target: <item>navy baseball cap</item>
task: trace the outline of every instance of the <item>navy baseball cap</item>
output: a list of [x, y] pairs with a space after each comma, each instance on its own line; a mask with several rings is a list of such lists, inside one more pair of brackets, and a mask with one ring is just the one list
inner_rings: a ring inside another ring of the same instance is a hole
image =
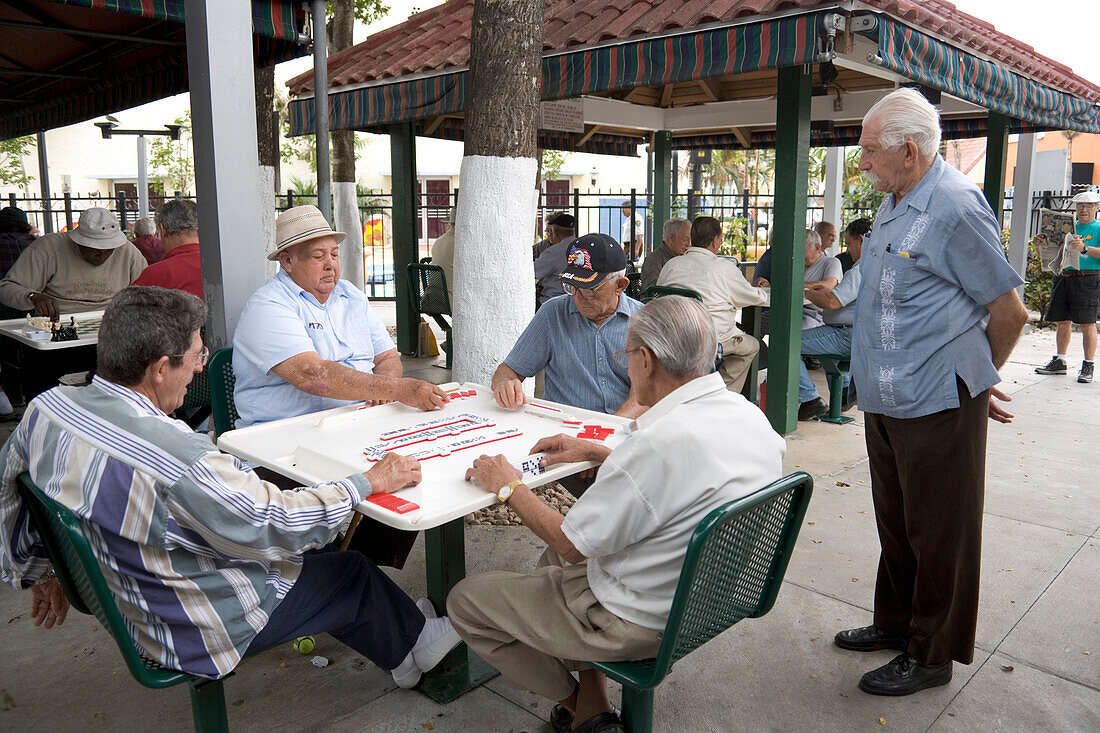
[[608, 274], [625, 270], [627, 263], [627, 258], [620, 244], [606, 234], [593, 233], [582, 236], [572, 242], [567, 259], [567, 266], [560, 276], [561, 281], [582, 289], [591, 289], [600, 284]]

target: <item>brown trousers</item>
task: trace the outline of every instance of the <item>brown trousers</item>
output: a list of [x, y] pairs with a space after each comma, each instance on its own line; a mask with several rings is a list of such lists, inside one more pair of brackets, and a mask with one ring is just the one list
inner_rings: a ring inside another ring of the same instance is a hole
[[908, 651], [920, 664], [935, 664], [951, 660], [972, 663], [977, 618], [989, 391], [972, 398], [961, 378], [958, 382], [960, 407], [917, 418], [901, 419], [866, 413], [866, 437], [872, 483], [872, 491], [881, 550], [875, 593], [874, 625], [881, 630], [910, 638]]
[[760, 349], [760, 342], [750, 334], [740, 334], [722, 343], [723, 359], [718, 369], [728, 390], [739, 393], [744, 385], [748, 371], [753, 359]]

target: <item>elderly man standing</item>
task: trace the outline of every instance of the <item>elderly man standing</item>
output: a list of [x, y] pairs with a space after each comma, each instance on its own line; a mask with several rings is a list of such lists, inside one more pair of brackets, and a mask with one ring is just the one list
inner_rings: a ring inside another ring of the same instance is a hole
[[198, 225], [197, 205], [193, 201], [182, 199], [170, 199], [156, 209], [154, 216], [156, 230], [165, 251], [162, 259], [146, 268], [133, 284], [140, 286], [156, 286], [187, 291], [201, 299], [203, 294]]
[[572, 215], [565, 213], [557, 213], [548, 220], [546, 231], [550, 246], [538, 256], [534, 263], [534, 274], [536, 282], [536, 308], [541, 308], [550, 298], [565, 294], [561, 284], [560, 276], [567, 266], [567, 258], [571, 244], [576, 238], [576, 221]]
[[756, 338], [741, 331], [737, 324], [738, 310], [748, 306], [769, 304], [768, 290], [750, 285], [735, 262], [717, 256], [722, 244], [721, 223], [713, 217], [699, 216], [691, 224], [691, 247], [683, 256], [671, 261], [664, 267], [658, 280], [659, 285], [691, 289], [698, 292], [713, 320], [723, 356], [719, 371], [728, 389], [740, 392], [753, 359], [759, 350], [760, 343]]
[[517, 408], [526, 403], [521, 381], [546, 369], [545, 399], [600, 412], [635, 417], [641, 412], [631, 393], [627, 369], [614, 357], [625, 345], [630, 316], [643, 305], [623, 293], [630, 281], [625, 277], [626, 258], [622, 248], [607, 235], [595, 233], [577, 238], [570, 246], [566, 267], [560, 276], [567, 298], [552, 299], [539, 309], [510, 352], [494, 373], [491, 384], [497, 404], [506, 408]]
[[[604, 675], [573, 660], [620, 661], [651, 657], [659, 647], [690, 538], [703, 516], [721, 504], [751, 494], [780, 477], [785, 445], [758, 409], [740, 395], [727, 391], [719, 375], [710, 373], [717, 342], [709, 314], [697, 301], [670, 295], [651, 302], [632, 316], [625, 352], [629, 372], [640, 403], [649, 407], [625, 441], [612, 451], [600, 444], [561, 435], [538, 441], [531, 453], [545, 452], [544, 465], [589, 460], [601, 463], [595, 482], [564, 517], [540, 501], [503, 456], [477, 458], [465, 476], [507, 503], [548, 547], [532, 573], [493, 572], [464, 579], [452, 590], [446, 605], [455, 628], [471, 649], [499, 670], [510, 682], [559, 703], [550, 715], [555, 731], [579, 730], [609, 732], [623, 729], [609, 702]], [[729, 436], [737, 434], [737, 450], [730, 450]]]
[[937, 110], [914, 89], [897, 89], [875, 104], [863, 119], [860, 169], [876, 189], [887, 193], [864, 244], [860, 267], [864, 279], [858, 296], [853, 341], [853, 375], [866, 416], [866, 434], [874, 504], [881, 547], [872, 625], [838, 632], [835, 644], [854, 651], [892, 649], [902, 652], [889, 663], [863, 675], [859, 685], [865, 692], [880, 695], [905, 695], [951, 681], [953, 661], [972, 663], [978, 604], [987, 417], [1005, 423], [1013, 417], [989, 398], [1008, 399], [996, 389], [998, 370], [1011, 353], [1028, 316], [1014, 289], [1022, 282], [1003, 254], [999, 223], [977, 187], [937, 155], [941, 135]]
[[657, 285], [660, 274], [665, 265], [673, 258], [685, 254], [691, 245], [691, 223], [685, 219], [673, 218], [665, 221], [662, 231], [663, 239], [661, 247], [646, 256], [642, 267], [640, 284], [642, 295], [651, 287]]
[[33, 310], [39, 315], [51, 317], [69, 313], [103, 309], [115, 294], [136, 279], [146, 267], [146, 260], [121, 230], [114, 214], [105, 208], [93, 207], [81, 213], [78, 227], [68, 232], [45, 235], [35, 241], [26, 249], [0, 282], [0, 302], [16, 310]]
[[318, 208], [306, 205], [283, 211], [276, 223], [276, 247], [267, 257], [280, 263], [280, 271], [252, 295], [245, 306], [234, 335], [235, 403], [239, 414], [238, 427], [305, 414], [360, 401], [375, 403], [397, 401], [424, 410], [439, 409], [447, 400], [444, 391], [422, 380], [403, 378], [399, 355], [385, 328], [364, 294], [340, 277], [339, 244], [346, 236], [331, 229]]
[[1094, 362], [1097, 345], [1097, 331], [1096, 322], [1100, 305], [1100, 224], [1096, 217], [1100, 202], [1100, 195], [1092, 192], [1083, 192], [1073, 198], [1077, 213], [1075, 233], [1067, 245], [1081, 252], [1078, 267], [1065, 269], [1054, 278], [1045, 319], [1057, 323], [1056, 343], [1057, 352], [1046, 366], [1036, 368], [1035, 373], [1047, 375], [1064, 375], [1068, 372], [1067, 355], [1071, 337], [1071, 323], [1077, 323], [1082, 331], [1083, 347], [1083, 360], [1077, 381], [1081, 383], [1091, 383], [1094, 376]]
[[192, 377], [203, 369], [208, 355], [198, 332], [207, 317], [202, 302], [183, 291], [131, 286], [115, 296], [102, 318], [96, 377], [85, 387], [57, 387], [35, 398], [0, 456], [0, 579], [18, 588], [31, 588], [34, 623], [62, 624], [69, 605], [56, 578], [48, 579], [49, 561], [16, 490], [17, 475], [26, 470], [45, 493], [77, 514], [119, 608], [145, 656], [169, 668], [212, 679], [228, 675], [244, 655], [302, 636], [325, 631], [393, 674], [398, 685], [410, 687], [460, 641], [446, 619], [430, 618], [385, 574], [358, 553], [337, 551], [329, 544], [354, 507], [371, 494], [389, 492], [420, 482], [420, 465], [411, 457], [388, 456], [369, 471], [325, 484], [285, 491], [242, 469], [239, 460], [219, 452], [207, 436], [168, 416], [181, 404]]

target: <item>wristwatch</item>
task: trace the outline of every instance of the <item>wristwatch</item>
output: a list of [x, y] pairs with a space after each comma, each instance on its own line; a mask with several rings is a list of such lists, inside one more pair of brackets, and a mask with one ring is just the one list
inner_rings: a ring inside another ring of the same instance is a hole
[[524, 483], [522, 479], [518, 480], [514, 480], [501, 487], [497, 492], [497, 497], [501, 503], [506, 503], [511, 497], [518, 486]]

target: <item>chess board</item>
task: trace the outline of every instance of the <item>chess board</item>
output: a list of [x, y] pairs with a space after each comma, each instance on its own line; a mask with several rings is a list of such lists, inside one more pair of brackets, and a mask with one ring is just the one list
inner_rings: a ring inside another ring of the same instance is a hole
[[[89, 318], [76, 320], [76, 326], [78, 337], [82, 338], [90, 336], [98, 336], [98, 332], [101, 324], [102, 317], [93, 317]], [[63, 318], [63, 322], [67, 324]]]
[[217, 444], [223, 450], [310, 485], [365, 471], [390, 452], [416, 457], [420, 461], [423, 479], [420, 485], [363, 501], [358, 510], [390, 525], [405, 529], [427, 529], [496, 502], [495, 496], [463, 480], [466, 469], [482, 454], [502, 454], [521, 471], [528, 486], [537, 486], [593, 466], [589, 463], [555, 466], [544, 470], [537, 456], [530, 456], [531, 447], [541, 438], [560, 433], [596, 440], [613, 448], [624, 439], [625, 419], [540, 400], [533, 401], [522, 408], [508, 411], [496, 405], [490, 389], [477, 384], [442, 384], [451, 400], [441, 411], [423, 412], [397, 403], [372, 407], [350, 406], [228, 432], [222, 435]]

